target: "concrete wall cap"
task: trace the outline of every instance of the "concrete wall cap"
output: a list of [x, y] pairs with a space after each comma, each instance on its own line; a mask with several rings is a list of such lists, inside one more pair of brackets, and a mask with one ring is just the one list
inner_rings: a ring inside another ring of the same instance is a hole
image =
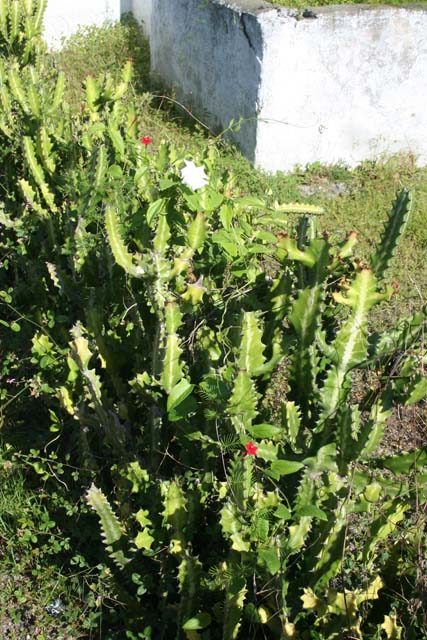
[[[382, 5], [362, 4], [341, 4], [322, 6], [312, 6], [308, 5], [303, 8], [306, 10], [310, 10], [317, 15], [326, 15], [335, 14], [353, 16], [359, 13], [366, 12], [380, 13], [388, 11], [416, 11], [427, 12], [427, 7], [424, 3], [415, 3], [400, 5], [390, 5], [386, 4]], [[298, 17], [304, 18], [299, 7], [273, 5], [267, 1], [261, 0], [210, 0], [212, 3], [222, 5], [239, 13], [247, 13], [255, 15], [268, 12], [275, 12], [283, 16]]]
[[278, 7], [262, 0], [210, 0], [212, 3], [222, 5], [239, 13], [247, 13], [255, 15], [268, 11], [287, 10], [287, 7]]

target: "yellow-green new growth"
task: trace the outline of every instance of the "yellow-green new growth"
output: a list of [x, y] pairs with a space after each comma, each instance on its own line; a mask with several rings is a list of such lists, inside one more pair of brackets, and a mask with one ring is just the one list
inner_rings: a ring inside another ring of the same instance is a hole
[[44, 172], [37, 159], [34, 144], [32, 140], [29, 136], [24, 136], [24, 149], [25, 155], [29, 168], [34, 179], [42, 194], [47, 205], [52, 212], [56, 212], [57, 210], [54, 199], [54, 195], [50, 192], [49, 187], [46, 181]]
[[123, 528], [117, 517], [114, 513], [106, 497], [93, 483], [86, 494], [86, 500], [89, 505], [97, 514], [99, 518], [101, 526], [102, 534], [107, 551], [115, 563], [119, 568], [123, 569], [129, 561], [129, 558], [126, 558], [123, 550], [118, 547], [123, 540], [125, 533]]
[[134, 262], [134, 257], [128, 250], [121, 235], [116, 208], [112, 205], [107, 205], [105, 215], [105, 219], [107, 234], [112, 253], [117, 263], [130, 275], [134, 277], [139, 278], [143, 276], [145, 272], [141, 265], [136, 265]]

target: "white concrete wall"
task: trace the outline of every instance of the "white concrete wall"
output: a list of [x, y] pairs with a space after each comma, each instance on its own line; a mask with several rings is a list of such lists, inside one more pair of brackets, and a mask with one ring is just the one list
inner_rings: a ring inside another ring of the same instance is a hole
[[48, 0], [47, 8], [44, 19], [44, 37], [50, 46], [59, 46], [62, 37], [68, 37], [77, 30], [79, 26], [83, 26], [95, 24], [100, 25], [107, 20], [112, 21], [119, 20], [121, 13], [121, 0]]
[[69, 36], [80, 25], [101, 24], [106, 20], [118, 20], [122, 11], [132, 11], [150, 36], [152, 71], [167, 85], [176, 89], [178, 97], [215, 131], [227, 129], [231, 120], [243, 120], [240, 131], [229, 134], [256, 165], [270, 171], [290, 170], [297, 164], [319, 161], [327, 163], [343, 161], [353, 166], [364, 159], [400, 152], [413, 152], [421, 163], [427, 164], [427, 11], [426, 5], [406, 7], [339, 6], [314, 9], [315, 17], [304, 18], [293, 10], [278, 8], [260, 0], [48, 0], [45, 22], [45, 35], [50, 45], [58, 44], [61, 36]]
[[151, 32], [152, 0], [123, 0], [122, 11], [123, 12], [129, 11], [132, 12], [135, 18], [142, 23], [145, 34], [149, 36]]
[[290, 170], [297, 164], [318, 161], [329, 163], [340, 161], [353, 165], [364, 159], [397, 152], [411, 152], [417, 155], [420, 163], [427, 163], [427, 7], [390, 7], [344, 6], [313, 9], [316, 17], [305, 18], [288, 9], [280, 9], [260, 0], [132, 0], [133, 8], [151, 5], [151, 50], [153, 71], [169, 86], [175, 86], [179, 95], [203, 119], [217, 130], [225, 129], [231, 119], [243, 118], [248, 120], [234, 136], [246, 155], [268, 171]]
[[[256, 17], [248, 14], [240, 15], [235, 11], [221, 4], [204, 0], [153, 0], [150, 43], [152, 72], [167, 85], [176, 89], [178, 97], [206, 123], [218, 131], [228, 129], [231, 120], [238, 121], [241, 117], [245, 121], [237, 138], [242, 150], [251, 160], [255, 159], [257, 124], [257, 99], [261, 80], [262, 36], [260, 25]], [[248, 44], [249, 38], [253, 41], [253, 46]]]
[[423, 105], [427, 105], [427, 9], [386, 7], [341, 6], [315, 9], [317, 18], [296, 20], [289, 11], [269, 12], [260, 16], [264, 51], [262, 80], [259, 93], [260, 107], [255, 162], [267, 170], [290, 169], [296, 164], [318, 161], [332, 163], [342, 160], [353, 166], [364, 159], [402, 152], [411, 152], [418, 156], [421, 163], [427, 163], [427, 110]]

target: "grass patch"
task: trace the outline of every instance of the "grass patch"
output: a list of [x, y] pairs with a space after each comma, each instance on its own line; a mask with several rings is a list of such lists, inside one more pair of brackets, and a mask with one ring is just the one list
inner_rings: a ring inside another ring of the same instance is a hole
[[61, 49], [51, 53], [50, 61], [54, 68], [65, 73], [67, 80], [67, 100], [73, 108], [79, 109], [82, 98], [82, 83], [89, 74], [95, 77], [108, 73], [116, 85], [120, 80], [120, 72], [127, 60], [132, 59], [136, 73], [134, 79], [134, 88], [136, 92], [141, 94], [149, 88], [150, 58], [148, 41], [144, 36], [141, 26], [128, 14], [123, 19], [121, 23], [107, 24], [99, 27], [95, 26], [83, 27], [69, 38], [63, 40]]

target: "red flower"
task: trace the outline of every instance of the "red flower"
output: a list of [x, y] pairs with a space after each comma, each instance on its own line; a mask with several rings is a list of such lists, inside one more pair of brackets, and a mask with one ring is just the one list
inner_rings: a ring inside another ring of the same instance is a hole
[[149, 136], [144, 136], [142, 137], [141, 137], [140, 141], [143, 145], [147, 146], [151, 144], [152, 142], [152, 138]]
[[251, 441], [245, 445], [246, 452], [248, 455], [255, 456], [257, 452], [258, 448], [258, 447]]

